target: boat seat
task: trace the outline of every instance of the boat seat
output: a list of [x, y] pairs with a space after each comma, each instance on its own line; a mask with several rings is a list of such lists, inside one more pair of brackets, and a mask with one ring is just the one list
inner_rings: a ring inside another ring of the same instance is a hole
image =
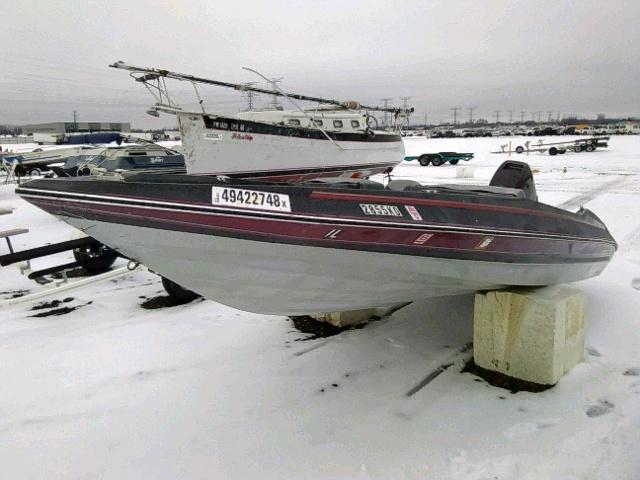
[[396, 191], [403, 191], [410, 187], [423, 187], [419, 182], [412, 180], [404, 180], [400, 179], [398, 180], [392, 180], [387, 183], [386, 189]]
[[537, 201], [537, 194], [532, 171], [527, 163], [518, 161], [507, 160], [501, 164], [490, 181], [489, 186], [494, 187], [510, 188], [521, 189], [524, 193], [526, 198], [533, 201]]

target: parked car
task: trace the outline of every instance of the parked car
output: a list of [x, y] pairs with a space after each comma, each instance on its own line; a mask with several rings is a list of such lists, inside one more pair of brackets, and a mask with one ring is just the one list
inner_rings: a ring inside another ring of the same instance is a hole
[[575, 134], [578, 135], [593, 135], [594, 133], [594, 129], [593, 131], [592, 127], [586, 126], [582, 126], [584, 127], [576, 127], [575, 130]]

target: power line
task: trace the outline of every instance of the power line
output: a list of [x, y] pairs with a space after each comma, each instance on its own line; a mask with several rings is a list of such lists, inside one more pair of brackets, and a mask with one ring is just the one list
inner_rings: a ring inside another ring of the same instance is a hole
[[[383, 102], [383, 105], [385, 109], [387, 108], [389, 103], [392, 99], [393, 98], [387, 97], [385, 98], [381, 98], [380, 101]], [[383, 115], [383, 126], [388, 126], [388, 112], [385, 111]]]
[[[406, 110], [404, 111], [408, 111], [409, 106], [408, 105], [408, 101], [413, 97], [407, 96], [402, 96], [404, 97], [400, 97], [403, 102], [403, 108]], [[407, 127], [409, 124], [409, 118], [410, 114], [408, 113], [406, 113]]]
[[451, 109], [453, 113], [453, 124], [456, 125], [457, 125], [457, 114], [460, 109], [460, 107], [454, 107]]
[[[254, 108], [254, 101], [257, 96], [257, 94], [253, 91], [249, 90], [247, 91], [243, 91], [243, 96], [246, 98], [247, 102], [247, 110], [251, 112]], [[248, 82], [244, 84], [244, 85], [248, 87], [253, 87], [257, 85], [257, 82]]]

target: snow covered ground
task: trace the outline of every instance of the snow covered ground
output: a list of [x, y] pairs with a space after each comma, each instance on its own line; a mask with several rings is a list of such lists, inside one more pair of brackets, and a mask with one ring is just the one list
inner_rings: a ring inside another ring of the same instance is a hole
[[[157, 276], [142, 271], [53, 298], [62, 301], [57, 307], [33, 310], [33, 304], [0, 309], [0, 479], [177, 479], [245, 478], [464, 479], [640, 479], [640, 292], [631, 285], [640, 275], [640, 137], [612, 137], [609, 150], [552, 157], [536, 154], [525, 157], [533, 167], [541, 201], [574, 209], [583, 203], [606, 222], [621, 248], [602, 276], [578, 284], [588, 297], [586, 359], [553, 388], [542, 393], [509, 393], [459, 370], [472, 353], [467, 347], [472, 337], [472, 296], [444, 298], [412, 304], [386, 319], [330, 337], [310, 339], [287, 318], [244, 313], [209, 301], [152, 310], [141, 307], [146, 300], [164, 294]], [[474, 152], [475, 179], [456, 179], [456, 166], [422, 167], [415, 162], [396, 168], [396, 178], [415, 178], [425, 183], [486, 182], [506, 156], [489, 154], [502, 143], [518, 144], [526, 139], [406, 139], [407, 154], [443, 151]], [[16, 213], [0, 217], [0, 229], [29, 226], [31, 233], [14, 238], [17, 249], [70, 238], [72, 229], [17, 198], [11, 185], [0, 187], [0, 208], [14, 208]], [[0, 268], [0, 300], [20, 290], [36, 291], [41, 287], [21, 276], [15, 267]], [[453, 361], [453, 365], [412, 396], [406, 393], [435, 371]], [[62, 255], [37, 265], [71, 260]], [[64, 307], [60, 315], [34, 316]]]

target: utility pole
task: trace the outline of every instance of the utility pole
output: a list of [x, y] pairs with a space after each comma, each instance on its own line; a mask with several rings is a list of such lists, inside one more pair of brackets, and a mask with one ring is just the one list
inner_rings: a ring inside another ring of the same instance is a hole
[[[388, 126], [388, 113], [386, 110], [383, 114], [383, 127], [386, 126]], [[379, 100], [382, 101], [385, 108], [385, 109], [388, 107], [389, 103], [392, 99], [393, 98], [383, 98]]]
[[425, 128], [428, 124], [428, 113], [425, 112], [424, 116], [424, 120]]
[[[258, 95], [254, 92], [249, 90], [245, 90], [244, 92], [243, 90], [243, 95], [247, 101], [247, 111], [252, 111], [254, 108], [254, 100], [257, 96]], [[244, 84], [242, 84], [246, 87], [255, 87], [257, 84], [257, 82], [248, 82]]]
[[499, 123], [501, 111], [497, 110], [495, 111], [494, 112], [496, 116], [496, 124], [498, 124]]
[[77, 112], [75, 109], [73, 112], [73, 126], [74, 132], [76, 132], [78, 131], [77, 116]]
[[548, 115], [548, 122], [551, 122], [552, 118], [553, 111], [547, 111]]
[[469, 123], [472, 124], [473, 124], [473, 112], [475, 109], [475, 107], [470, 107], [468, 108], [469, 114]]
[[538, 112], [538, 123], [542, 122], [541, 121], [541, 117], [542, 111], [538, 111], [537, 114]]
[[458, 112], [460, 109], [460, 107], [454, 107], [451, 109], [453, 113], [453, 122], [454, 126], [457, 125], [457, 116]]
[[[403, 107], [405, 111], [405, 112], [408, 110], [409, 106], [408, 105], [408, 101], [413, 97], [407, 96], [403, 96], [405, 97], [400, 97], [403, 102]], [[408, 113], [403, 114], [406, 115], [407, 123], [407, 128], [409, 125], [409, 118], [410, 114]]]
[[513, 110], [509, 110], [508, 112], [509, 116], [509, 123], [512, 124], [513, 122]]
[[520, 117], [521, 123], [524, 123], [525, 111], [521, 111], [520, 113]]

